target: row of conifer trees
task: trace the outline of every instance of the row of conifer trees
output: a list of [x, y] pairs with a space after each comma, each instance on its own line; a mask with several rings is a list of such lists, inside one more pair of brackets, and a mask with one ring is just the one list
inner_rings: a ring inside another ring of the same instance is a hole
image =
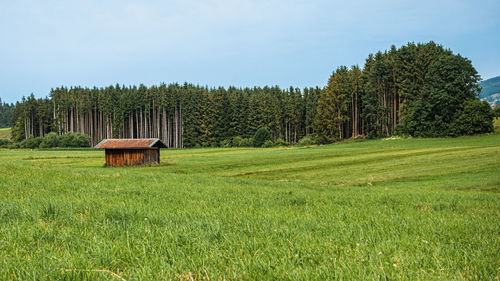
[[163, 84], [159, 86], [146, 87], [142, 85], [138, 87], [124, 87], [119, 85], [92, 89], [76, 87], [70, 88], [61, 87], [52, 90], [50, 98], [38, 99], [30, 96], [17, 104], [13, 119], [13, 140], [42, 136], [52, 131], [62, 134], [73, 132], [88, 134], [93, 145], [103, 138], [160, 138], [170, 147], [214, 146], [225, 140], [238, 136], [245, 138], [251, 137], [258, 128], [265, 127], [271, 131], [275, 140], [280, 137], [285, 138], [287, 142], [295, 142], [303, 136], [313, 132], [313, 124], [317, 100], [321, 92], [320, 88], [307, 88], [303, 90], [291, 88], [284, 90], [277, 87], [252, 88], [238, 89], [233, 87], [212, 89], [188, 84]]
[[477, 101], [479, 76], [470, 61], [430, 41], [425, 44], [408, 44], [398, 49], [393, 46], [390, 50], [369, 55], [363, 68], [342, 66], [335, 70], [324, 88], [292, 88], [267, 87], [241, 88], [211, 88], [188, 84], [162, 84], [158, 86], [111, 86], [103, 88], [61, 87], [53, 89], [48, 98], [36, 99], [32, 95], [17, 103], [12, 121], [14, 141], [45, 135], [50, 132], [61, 134], [77, 132], [89, 135], [93, 145], [103, 138], [160, 138], [170, 147], [214, 146], [238, 136], [244, 138], [251, 137], [258, 128], [267, 128], [275, 141], [280, 138], [285, 142], [294, 143], [304, 136], [312, 135], [321, 143], [353, 137], [380, 137], [400, 133], [419, 136], [458, 135], [463, 134], [452, 128], [466, 102]]

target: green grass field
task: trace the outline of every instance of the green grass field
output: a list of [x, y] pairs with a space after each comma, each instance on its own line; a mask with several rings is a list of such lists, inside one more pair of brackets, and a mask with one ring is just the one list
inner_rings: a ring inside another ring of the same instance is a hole
[[0, 128], [0, 138], [10, 138], [11, 134], [11, 128]]
[[171, 279], [198, 280], [320, 280], [331, 279], [354, 280], [498, 280], [500, 267], [500, 133], [482, 136], [436, 139], [391, 139], [368, 141], [350, 141], [326, 146], [258, 149], [206, 149], [162, 150], [162, 164], [150, 167], [104, 168], [104, 153], [100, 151], [34, 150], [0, 150], [0, 280], [166, 280]]

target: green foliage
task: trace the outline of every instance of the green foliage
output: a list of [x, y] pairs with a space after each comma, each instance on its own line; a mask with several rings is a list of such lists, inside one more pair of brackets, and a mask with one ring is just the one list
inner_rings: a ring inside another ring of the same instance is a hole
[[269, 131], [265, 128], [261, 128], [257, 130], [253, 138], [253, 146], [256, 147], [262, 147], [262, 146], [266, 141], [271, 140], [271, 135]]
[[350, 99], [350, 95], [352, 91], [349, 81], [349, 71], [345, 66], [341, 66], [331, 75], [327, 86], [323, 91], [318, 101], [316, 120], [315, 122], [316, 126], [316, 134], [323, 135], [333, 138], [342, 138], [342, 123], [350, 119], [346, 114], [348, 107], [348, 102]]
[[243, 139], [239, 142], [238, 147], [252, 147], [253, 145], [253, 138], [245, 138]]
[[19, 145], [20, 148], [27, 148], [32, 149], [39, 148], [40, 145], [42, 141], [42, 138], [38, 137], [31, 137], [20, 142]]
[[324, 134], [317, 134], [314, 139], [315, 139], [315, 143], [318, 144], [322, 145], [331, 143], [336, 141], [337, 140], [333, 138]]
[[90, 145], [90, 139], [87, 135], [78, 133], [67, 133], [69, 134], [61, 135], [59, 138], [59, 146], [62, 147], [89, 147]]
[[453, 128], [453, 125], [460, 116], [465, 105], [471, 101], [477, 99], [476, 94], [478, 90], [478, 82], [480, 79], [476, 71], [469, 60], [458, 55], [447, 55], [441, 57], [429, 67], [426, 77], [426, 84], [421, 90], [418, 98], [409, 103], [407, 115], [405, 116], [403, 124], [404, 131], [410, 135], [420, 137], [454, 136], [462, 130]]
[[496, 106], [494, 109], [495, 118], [496, 116], [497, 118], [500, 117], [500, 106]]
[[463, 135], [472, 135], [477, 134], [488, 133], [493, 132], [493, 127], [494, 113], [490, 106], [488, 102], [484, 101], [484, 102], [474, 99], [475, 100], [470, 100], [465, 103], [463, 109], [456, 115], [458, 116], [453, 122], [451, 126], [454, 135], [458, 136]]
[[237, 136], [232, 139], [232, 143], [233, 147], [240, 147], [241, 145], [241, 141], [242, 143], [243, 139], [241, 136]]
[[205, 147], [228, 146], [228, 140], [233, 140], [231, 146], [239, 146], [240, 140], [234, 142], [234, 137], [252, 138], [259, 128], [267, 128], [273, 140], [280, 138], [286, 143], [294, 144], [305, 136], [314, 136], [318, 143], [324, 143], [351, 138], [377, 138], [398, 134], [427, 137], [457, 135], [452, 125], [468, 100], [477, 99], [479, 76], [469, 60], [433, 42], [423, 43], [409, 43], [399, 48], [393, 46], [388, 50], [369, 55], [362, 69], [357, 66], [337, 68], [332, 74], [325, 88], [299, 88], [259, 87], [249, 88], [223, 87], [209, 88], [186, 83], [155, 86], [131, 86], [115, 85], [102, 88], [61, 87], [51, 90], [50, 98], [36, 99], [32, 94], [15, 105], [7, 108], [13, 109], [11, 121], [13, 142], [18, 142], [31, 137], [42, 137], [51, 132], [62, 134], [78, 132], [90, 135], [92, 144], [96, 144], [99, 138], [161, 138], [170, 147], [176, 148], [201, 146]]
[[49, 148], [58, 147], [60, 144], [60, 138], [61, 138], [57, 133], [53, 132], [51, 132], [44, 137], [40, 145], [40, 148]]
[[311, 136], [307, 136], [303, 137], [303, 138], [299, 140], [298, 145], [302, 146], [306, 146], [313, 145], [315, 143]]
[[71, 147], [74, 142], [74, 137], [73, 133], [67, 133], [69, 134], [62, 135], [58, 135], [53, 144], [54, 146], [47, 146], [50, 147]]
[[498, 263], [500, 223], [499, 162], [500, 134], [489, 134], [480, 136], [436, 139], [390, 139], [340, 143], [316, 147], [290, 147], [279, 149], [216, 149], [162, 150], [162, 165], [151, 167], [103, 168], [104, 151], [14, 150], [0, 152], [0, 280], [119, 280], [112, 272], [127, 280], [381, 280], [494, 280], [498, 274]]
[[76, 133], [70, 133], [62, 135], [58, 135], [56, 132], [52, 132], [43, 137], [41, 142], [39, 146], [41, 148], [51, 148], [60, 147], [69, 148], [90, 147], [90, 137], [84, 134]]
[[220, 147], [227, 148], [232, 147], [232, 143], [231, 139], [225, 139], [227, 140], [223, 140], [220, 144]]
[[7, 148], [11, 146], [12, 145], [12, 141], [10, 139], [4, 138], [0, 138], [0, 148]]
[[275, 145], [280, 146], [287, 146], [290, 144], [281, 138], [278, 138], [275, 143]]
[[12, 129], [12, 133], [11, 137], [12, 141], [17, 143], [23, 141], [25, 138], [24, 122], [23, 121], [21, 118], [13, 118], [14, 122], [14, 125]]
[[2, 102], [1, 98], [0, 100], [0, 128], [5, 128], [10, 127], [10, 123], [15, 106], [14, 104], [9, 104]]
[[274, 142], [271, 140], [266, 140], [262, 145], [261, 147], [266, 148], [272, 147], [274, 146]]
[[38, 148], [42, 148], [65, 147], [69, 148], [86, 147], [90, 147], [90, 139], [87, 135], [78, 133], [71, 133], [59, 136], [58, 134], [52, 132], [48, 134], [43, 138], [38, 137], [34, 137], [24, 140], [19, 143], [19, 148], [32, 148], [30, 149]]

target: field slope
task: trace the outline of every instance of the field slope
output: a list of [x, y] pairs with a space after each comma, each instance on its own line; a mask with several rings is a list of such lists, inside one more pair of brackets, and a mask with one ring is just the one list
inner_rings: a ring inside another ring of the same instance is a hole
[[368, 141], [353, 141], [330, 145], [304, 148], [162, 150], [162, 165], [148, 167], [104, 168], [104, 153], [100, 151], [56, 151], [0, 150], [0, 279], [41, 280], [121, 280], [160, 280], [177, 279], [186, 280], [249, 279], [256, 280], [339, 279], [356, 280], [405, 279], [409, 280], [458, 279], [498, 280], [500, 265], [500, 133], [483, 136], [435, 139], [391, 139]]
[[10, 138], [11, 136], [11, 128], [0, 128], [0, 138]]

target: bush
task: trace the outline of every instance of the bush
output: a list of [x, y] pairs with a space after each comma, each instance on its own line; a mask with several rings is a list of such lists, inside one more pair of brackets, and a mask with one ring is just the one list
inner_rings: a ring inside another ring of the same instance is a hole
[[274, 144], [272, 140], [266, 140], [262, 146], [262, 147], [266, 148], [273, 147], [274, 145]]
[[245, 138], [241, 140], [239, 144], [239, 147], [252, 147], [253, 145], [253, 139], [251, 138]]
[[58, 147], [89, 147], [90, 145], [90, 137], [84, 134], [78, 133], [70, 133], [63, 135], [59, 136], [59, 140]]
[[21, 141], [19, 145], [20, 148], [28, 148], [32, 149], [37, 148], [39, 147], [42, 141], [42, 138], [38, 137], [31, 137], [31, 138]]
[[61, 135], [59, 138], [59, 147], [72, 147], [73, 143], [75, 142], [73, 133], [67, 133], [69, 134]]
[[298, 145], [303, 146], [313, 145], [314, 143], [314, 141], [311, 136], [304, 136], [303, 138], [299, 140]]
[[285, 141], [281, 138], [279, 138], [277, 139], [275, 144], [279, 146], [288, 146], [289, 144], [289, 143]]
[[13, 143], [11, 144], [7, 145], [3, 148], [13, 149], [16, 149], [20, 148], [20, 147], [19, 143]]
[[226, 140], [221, 141], [220, 146], [224, 148], [228, 148], [231, 147], [232, 143], [230, 139], [226, 139]]
[[41, 148], [45, 148], [58, 147], [59, 145], [59, 135], [57, 134], [58, 133], [52, 132], [48, 134], [43, 138], [41, 143], [39, 147]]
[[237, 137], [234, 137], [232, 141], [233, 147], [240, 147], [241, 145], [242, 140], [243, 142], [243, 138], [239, 136], [235, 136]]
[[253, 146], [256, 147], [262, 147], [262, 146], [266, 141], [271, 140], [271, 135], [267, 129], [265, 128], [261, 128], [256, 131], [256, 132], [253, 139]]
[[325, 134], [320, 134], [315, 137], [315, 143], [318, 144], [328, 144], [333, 142], [334, 140], [328, 136], [324, 135]]
[[75, 141], [74, 145], [76, 145], [73, 147], [90, 147], [90, 141], [91, 143], [90, 137], [84, 134], [79, 133], [75, 133], [75, 138], [74, 136]]
[[51, 132], [44, 137], [41, 141], [39, 147], [42, 148], [48, 148], [63, 147], [67, 148], [86, 147], [90, 147], [90, 137], [84, 134], [78, 133], [70, 133], [63, 135], [59, 136], [56, 132]]
[[10, 139], [6, 138], [0, 138], [0, 148], [10, 148], [11, 144], [12, 146], [12, 141]]

